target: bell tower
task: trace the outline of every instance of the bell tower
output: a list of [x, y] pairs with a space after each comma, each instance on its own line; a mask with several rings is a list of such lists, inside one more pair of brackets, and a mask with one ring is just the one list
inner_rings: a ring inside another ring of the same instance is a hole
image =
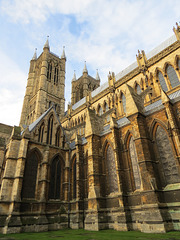
[[50, 51], [49, 41], [48, 38], [44, 46], [43, 51], [37, 59], [36, 49], [32, 59], [30, 62], [29, 74], [28, 75], [26, 90], [21, 114], [20, 125], [21, 126], [30, 124], [40, 117], [52, 104], [54, 104], [56, 111], [60, 118], [64, 115], [65, 100], [64, 96], [65, 80], [65, 66], [66, 60], [65, 51], [63, 47], [63, 52], [61, 58], [56, 55]]
[[73, 105], [77, 102], [81, 100], [83, 98], [88, 95], [89, 92], [91, 92], [100, 86], [100, 79], [98, 71], [97, 70], [96, 79], [92, 77], [88, 74], [87, 66], [85, 61], [84, 68], [82, 74], [82, 75], [80, 78], [76, 79], [76, 75], [75, 72], [71, 83], [72, 85], [71, 100], [71, 104]]

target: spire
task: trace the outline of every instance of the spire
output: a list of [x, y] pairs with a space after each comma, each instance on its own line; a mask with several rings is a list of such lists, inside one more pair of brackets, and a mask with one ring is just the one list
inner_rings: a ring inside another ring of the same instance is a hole
[[65, 46], [63, 46], [63, 51], [61, 57], [62, 59], [66, 59], [65, 52]]
[[74, 69], [74, 73], [72, 81], [76, 81], [76, 74]]
[[86, 73], [88, 74], [88, 71], [86, 65], [86, 60], [85, 62], [83, 72], [83, 74]]
[[49, 36], [47, 36], [47, 39], [45, 45], [44, 43], [44, 48], [42, 49], [47, 48], [49, 49], [47, 50], [50, 50], [49, 41]]
[[100, 80], [99, 73], [98, 74], [98, 69], [96, 69], [97, 71], [96, 76], [96, 80]]
[[32, 60], [37, 60], [37, 48], [35, 48], [35, 50], [34, 54], [32, 58]]

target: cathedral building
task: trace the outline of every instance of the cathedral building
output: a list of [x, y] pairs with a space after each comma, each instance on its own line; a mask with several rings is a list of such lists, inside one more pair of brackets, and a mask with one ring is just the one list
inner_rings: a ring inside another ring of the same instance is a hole
[[131, 65], [116, 75], [111, 71], [106, 82], [101, 86], [98, 71], [95, 78], [90, 76], [85, 63], [81, 78], [76, 79], [75, 72], [72, 81], [72, 87], [71, 102], [66, 113], [64, 95], [66, 58], [64, 49], [61, 58], [51, 52], [48, 39], [44, 46], [43, 51], [39, 57], [35, 53], [30, 63], [29, 73], [19, 126], [13, 127], [0, 123], [0, 233], [44, 231], [66, 228], [93, 230], [112, 229], [121, 231], [136, 230], [144, 232], [165, 232], [175, 230], [180, 230], [180, 90], [180, 26], [173, 27], [174, 35], [150, 52], [138, 51], [135, 62]]

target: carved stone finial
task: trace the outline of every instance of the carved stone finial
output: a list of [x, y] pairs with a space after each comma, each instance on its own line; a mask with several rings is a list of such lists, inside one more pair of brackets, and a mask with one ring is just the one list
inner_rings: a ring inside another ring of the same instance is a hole
[[61, 59], [66, 59], [65, 52], [65, 46], [63, 46], [63, 51], [61, 57]]
[[99, 73], [98, 74], [98, 69], [96, 69], [97, 73], [96, 74], [96, 80], [100, 80]]
[[47, 36], [47, 39], [44, 45], [44, 48], [42, 49], [48, 48], [46, 49], [50, 50], [49, 41], [49, 36]]
[[178, 23], [176, 21], [176, 27], [173, 27], [173, 30], [175, 34], [178, 41], [180, 41], [180, 27]]
[[76, 81], [76, 74], [74, 69], [74, 73], [73, 77], [72, 82], [75, 81]]
[[84, 64], [83, 74], [86, 73], [88, 74], [87, 66], [86, 65], [86, 60]]
[[140, 69], [141, 70], [146, 68], [147, 59], [144, 51], [145, 50], [141, 50], [141, 53], [138, 49], [138, 55], [136, 55], [137, 62]]
[[32, 60], [37, 60], [37, 48], [35, 48], [35, 50]]

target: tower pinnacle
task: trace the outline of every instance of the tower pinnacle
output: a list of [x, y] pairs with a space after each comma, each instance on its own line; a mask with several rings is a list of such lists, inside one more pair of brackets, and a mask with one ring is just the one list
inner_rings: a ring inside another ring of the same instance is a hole
[[47, 36], [47, 39], [44, 45], [44, 48], [42, 49], [47, 48], [49, 50], [50, 50], [49, 41], [49, 36]]
[[83, 72], [83, 74], [86, 73], [88, 74], [87, 66], [86, 65], [86, 60], [85, 62]]
[[76, 81], [76, 74], [74, 69], [74, 73], [72, 81]]
[[61, 57], [62, 59], [66, 59], [65, 52], [65, 46], [63, 46], [63, 51]]
[[34, 54], [32, 58], [32, 60], [37, 60], [37, 48], [35, 48], [35, 50]]
[[97, 71], [96, 76], [96, 80], [100, 80], [99, 73], [98, 74], [98, 69], [96, 69]]

